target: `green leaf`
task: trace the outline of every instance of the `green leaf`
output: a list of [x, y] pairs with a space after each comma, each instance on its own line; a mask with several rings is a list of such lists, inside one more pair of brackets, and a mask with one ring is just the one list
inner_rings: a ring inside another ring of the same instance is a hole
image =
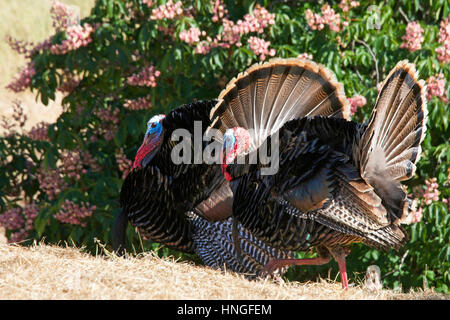
[[58, 155], [58, 154], [55, 148], [49, 147], [51, 148], [48, 148], [44, 155], [43, 163], [43, 167], [47, 170], [50, 170], [55, 168]]
[[42, 236], [49, 219], [49, 213], [47, 209], [43, 209], [45, 210], [41, 210], [41, 211], [36, 218], [33, 223], [35, 229], [37, 233], [39, 238]]

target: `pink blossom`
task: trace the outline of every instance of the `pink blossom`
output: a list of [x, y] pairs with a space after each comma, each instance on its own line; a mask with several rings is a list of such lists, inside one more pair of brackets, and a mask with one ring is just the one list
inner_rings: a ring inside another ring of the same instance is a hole
[[34, 229], [34, 224], [33, 226], [34, 221], [38, 215], [40, 210], [38, 205], [36, 203], [32, 202], [33, 203], [28, 204], [23, 207], [22, 213], [25, 219], [25, 223], [24, 228], [26, 231], [30, 231]]
[[67, 38], [63, 40], [61, 44], [56, 44], [51, 46], [50, 50], [53, 54], [60, 55], [65, 54], [70, 51], [78, 49], [87, 45], [92, 42], [91, 34], [95, 29], [91, 25], [86, 23], [83, 26], [79, 25], [74, 25], [67, 28], [66, 32]]
[[325, 4], [321, 9], [323, 17], [325, 24], [329, 25], [330, 30], [337, 32], [341, 31], [340, 30], [340, 15], [335, 13], [335, 11], [327, 4]]
[[58, 220], [63, 223], [67, 223], [75, 225], [80, 225], [85, 228], [86, 224], [85, 219], [91, 216], [96, 209], [95, 206], [85, 202], [78, 204], [70, 200], [66, 199], [63, 203], [60, 210], [54, 217]]
[[[87, 150], [73, 149], [75, 150], [65, 150], [61, 151], [61, 163], [58, 163], [58, 168], [47, 171], [40, 167], [37, 172], [37, 177], [39, 181], [41, 190], [48, 196], [49, 200], [57, 199], [55, 198], [68, 187], [67, 181], [75, 182], [80, 179], [82, 175], [87, 173], [88, 171], [85, 167], [93, 169], [91, 171], [98, 171], [102, 168]], [[64, 180], [64, 178], [68, 180]]]
[[275, 55], [275, 51], [276, 50], [272, 49], [269, 50], [270, 42], [257, 37], [250, 37], [248, 41], [250, 48], [257, 56], [259, 55], [261, 61], [266, 59], [266, 55], [274, 56]]
[[450, 210], [450, 197], [446, 198], [444, 198], [443, 197], [442, 202], [448, 205], [447, 206], [448, 210]]
[[15, 231], [11, 233], [8, 241], [11, 243], [19, 242], [24, 240], [34, 228], [34, 221], [39, 213], [39, 206], [33, 202], [25, 205], [23, 208], [18, 207], [10, 209], [1, 214], [0, 215], [0, 226], [4, 227], [10, 231]]
[[430, 100], [435, 96], [441, 99], [446, 103], [449, 101], [447, 97], [446, 98], [445, 81], [444, 74], [440, 73], [438, 75], [432, 76], [427, 79], [427, 92], [426, 94], [427, 100]]
[[123, 149], [120, 149], [116, 154], [116, 160], [119, 167], [119, 169], [122, 173], [122, 179], [125, 179], [129, 172], [132, 167], [133, 162], [129, 159], [127, 159], [125, 153], [124, 155]]
[[17, 74], [16, 75], [11, 83], [6, 86], [6, 88], [13, 91], [17, 93], [22, 92], [29, 88], [31, 85], [31, 81], [33, 77], [36, 73], [36, 71], [34, 67], [34, 62], [31, 61], [24, 69]]
[[9, 230], [13, 230], [20, 229], [23, 225], [25, 221], [21, 214], [21, 208], [17, 207], [6, 211], [0, 215], [0, 224], [4, 227]]
[[7, 137], [15, 135], [17, 133], [16, 129], [21, 129], [22, 131], [28, 118], [27, 114], [25, 113], [20, 101], [16, 100], [13, 103], [13, 114], [9, 117], [2, 115], [2, 120], [0, 126], [5, 130], [4, 135]]
[[32, 128], [27, 134], [31, 139], [39, 141], [50, 141], [49, 137], [48, 136], [48, 131], [49, 123], [42, 121], [33, 126]]
[[154, 4], [153, 0], [142, 0], [142, 2], [148, 6], [149, 7], [150, 7]]
[[209, 42], [207, 41], [202, 41], [198, 43], [195, 49], [195, 53], [200, 54], [206, 54], [211, 50], [211, 46]]
[[[427, 206], [435, 202], [440, 200], [440, 196], [439, 185], [436, 177], [426, 179], [425, 186], [418, 186], [413, 188], [414, 194], [417, 198], [421, 199], [421, 205], [419, 209], [414, 215], [414, 222], [418, 222], [422, 219], [423, 215], [424, 206]], [[442, 202], [448, 204], [450, 201], [450, 197], [446, 198], [442, 198]], [[450, 168], [449, 171], [450, 173]]]
[[350, 115], [352, 115], [356, 113], [357, 109], [365, 105], [366, 105], [367, 101], [365, 97], [360, 95], [355, 95], [352, 97], [347, 99], [350, 103]]
[[[13, 130], [16, 125], [16, 124], [11, 122], [7, 117], [3, 116], [1, 121], [0, 126], [5, 132], [2, 134], [6, 137], [9, 137], [14, 135], [14, 130]], [[3, 165], [2, 161], [1, 163], [0, 161], [0, 165]]]
[[265, 28], [266, 28], [270, 25], [275, 25], [275, 14], [269, 13], [263, 6], [262, 8], [258, 3], [253, 10], [251, 14], [246, 14], [243, 21], [241, 20], [238, 21], [237, 24], [240, 29], [241, 34], [245, 34], [251, 32], [263, 33]]
[[156, 70], [154, 66], [150, 66], [144, 68], [139, 72], [128, 77], [127, 80], [127, 84], [135, 86], [139, 86], [156, 87], [157, 83], [156, 82], [156, 78], [160, 76], [160, 71]]
[[102, 136], [105, 140], [109, 141], [113, 139], [118, 129], [118, 124], [120, 120], [119, 117], [120, 109], [116, 108], [117, 109], [112, 110], [108, 108], [103, 108], [95, 111], [94, 114], [102, 120], [101, 124], [99, 128], [98, 127], [96, 133], [98, 136]]
[[233, 21], [225, 18], [222, 22], [223, 28], [222, 34], [216, 37], [218, 41], [222, 40], [227, 43], [231, 45], [233, 44], [240, 43], [241, 37], [241, 32], [240, 28], [235, 25]]
[[225, 27], [227, 27], [227, 31], [232, 33], [236, 36], [239, 36], [253, 32], [259, 33], [263, 33], [265, 28], [271, 25], [275, 24], [275, 15], [270, 13], [263, 6], [262, 8], [258, 3], [253, 10], [251, 14], [244, 15], [244, 20], [238, 20], [235, 25], [232, 21], [224, 18], [224, 33], [225, 31]]
[[425, 189], [422, 196], [426, 205], [430, 204], [434, 201], [438, 201], [440, 192], [438, 189], [439, 186], [437, 182], [437, 178], [430, 178], [425, 181]]
[[6, 41], [12, 50], [14, 51], [28, 59], [31, 59], [33, 55], [39, 51], [51, 49], [49, 48], [52, 46], [51, 42], [51, 38], [35, 44], [31, 42], [20, 40], [15, 39], [10, 36], [6, 36]]
[[[305, 17], [309, 26], [313, 30], [322, 30], [326, 24], [329, 26], [330, 30], [337, 32], [341, 31], [341, 25], [340, 14], [336, 14], [334, 10], [330, 6], [329, 4], [324, 4], [321, 9], [322, 15], [312, 12], [312, 10], [308, 9], [305, 12]], [[342, 25], [347, 27], [348, 22]]]
[[170, 25], [166, 27], [167, 26], [158, 25], [158, 30], [163, 32], [164, 35], [168, 36], [173, 40], [175, 40], [176, 39], [174, 35], [175, 35], [175, 26], [172, 24], [170, 24]]
[[53, 200], [63, 191], [68, 188], [68, 183], [63, 179], [62, 174], [60, 169], [50, 169], [47, 171], [42, 167], [37, 170], [37, 175], [38, 180], [40, 185], [40, 189], [47, 195], [49, 200]]
[[440, 24], [439, 38], [438, 42], [442, 44], [444, 44], [443, 45], [436, 49], [437, 57], [438, 55], [438, 60], [443, 63], [449, 63], [450, 61], [450, 14], [446, 19], [442, 20]]
[[70, 73], [65, 73], [62, 78], [63, 79], [59, 85], [57, 89], [59, 91], [65, 93], [70, 93], [77, 88], [81, 80], [81, 78], [77, 75]]
[[25, 58], [30, 59], [31, 59], [33, 55], [37, 52], [42, 50], [46, 50], [50, 49], [51, 45], [51, 38], [35, 44], [31, 42], [20, 40], [15, 39], [10, 36], [5, 36], [6, 42], [7, 42], [11, 49], [21, 55], [24, 55]]
[[57, 31], [64, 30], [73, 25], [78, 24], [78, 16], [76, 12], [64, 3], [54, 0], [50, 11], [53, 22], [53, 26]]
[[98, 172], [102, 170], [103, 169], [102, 167], [92, 155], [86, 150], [81, 150], [83, 151], [79, 151], [81, 159], [82, 159], [83, 165], [89, 168], [94, 172]]
[[185, 30], [181, 31], [179, 36], [181, 40], [191, 45], [200, 41], [200, 35], [205, 36], [207, 32], [203, 31], [203, 32], [199, 29], [195, 27], [191, 27], [189, 30]]
[[[57, 31], [65, 30], [68, 38], [60, 44], [52, 45], [52, 37], [36, 44], [29, 42], [16, 40], [9, 36], [6, 39], [11, 48], [20, 54], [24, 55], [26, 59], [31, 59], [34, 54], [43, 50], [50, 50], [54, 54], [62, 54], [86, 45], [93, 40], [89, 37], [94, 28], [87, 23], [83, 26], [77, 25], [78, 21], [78, 17], [75, 12], [63, 3], [56, 0], [53, 1], [51, 10], [53, 25]], [[21, 92], [29, 88], [31, 84], [31, 79], [36, 74], [33, 62], [29, 62], [27, 66], [19, 73], [15, 77], [11, 83], [6, 87], [15, 92]]]
[[408, 23], [407, 27], [406, 28], [406, 33], [402, 38], [403, 42], [400, 46], [401, 48], [405, 48], [412, 52], [416, 51], [421, 49], [421, 45], [424, 40], [424, 39], [423, 35], [424, 31], [420, 25], [420, 24], [415, 21]]
[[183, 14], [182, 3], [183, 2], [179, 1], [174, 4], [172, 0], [170, 0], [165, 4], [161, 5], [158, 7], [152, 10], [152, 13], [150, 19], [155, 20], [172, 19]]
[[416, 223], [417, 223], [421, 221], [423, 217], [423, 209], [424, 208], [420, 207], [413, 213], [413, 221], [411, 222]]
[[77, 148], [76, 150], [66, 150], [61, 153], [61, 159], [62, 163], [60, 167], [60, 172], [67, 177], [74, 180], [80, 180], [82, 174], [86, 174], [88, 170], [84, 168], [83, 164], [83, 160], [81, 157], [80, 152]]
[[28, 41], [20, 40], [15, 39], [10, 36], [5, 36], [5, 40], [13, 51], [14, 51], [21, 55], [25, 55], [26, 54], [31, 50], [30, 47], [33, 47], [33, 43]]
[[361, 4], [357, 1], [347, 0], [341, 0], [340, 4], [339, 2], [339, 7], [341, 8], [343, 12], [349, 12], [351, 8], [357, 7]]
[[322, 30], [324, 27], [324, 22], [322, 18], [319, 14], [313, 12], [311, 9], [307, 9], [305, 12], [305, 17], [309, 26], [312, 30]]
[[118, 124], [120, 120], [119, 117], [120, 109], [118, 108], [114, 108], [116, 109], [112, 110], [109, 108], [102, 108], [94, 111], [94, 114], [104, 122], [111, 122], [115, 124]]
[[135, 99], [129, 99], [125, 100], [124, 107], [131, 110], [142, 110], [151, 108], [152, 104], [150, 95], [147, 95], [147, 96]]
[[[241, 36], [252, 32], [259, 33], [263, 33], [268, 26], [275, 24], [275, 15], [270, 13], [263, 7], [256, 3], [256, 5], [251, 13], [246, 15], [235, 23], [227, 17], [228, 12], [222, 0], [212, 0], [211, 4], [213, 8], [213, 21], [217, 21], [221, 20], [223, 29], [221, 33], [217, 35], [214, 39], [207, 37], [206, 40], [200, 40], [200, 31], [197, 29], [193, 29], [180, 33], [180, 39], [188, 43], [192, 44], [196, 43], [195, 53], [200, 54], [207, 54], [213, 47], [230, 48], [233, 44], [238, 47], [242, 46], [241, 40]], [[274, 55], [276, 50], [272, 49], [265, 54]], [[254, 40], [253, 45], [256, 49], [258, 46]], [[202, 37], [207, 33], [201, 32]], [[263, 59], [265, 59], [265, 55], [263, 55]]]
[[212, 21], [215, 22], [216, 22], [222, 19], [228, 15], [228, 10], [227, 10], [223, 1], [224, 0], [213, 0], [211, 1], [210, 1], [212, 6], [213, 6], [212, 12], [213, 14]]
[[12, 118], [19, 127], [22, 128], [24, 127], [28, 117], [25, 113], [20, 101], [14, 101], [13, 104], [14, 104], [13, 109], [13, 113]]
[[311, 60], [313, 59], [313, 55], [305, 52], [303, 53], [298, 55], [297, 58], [300, 59], [304, 59]]
[[243, 20], [239, 20], [235, 23], [231, 20], [224, 18], [222, 19], [223, 30], [221, 34], [217, 36], [214, 42], [214, 46], [228, 47], [227, 45], [219, 42], [224, 42], [230, 45], [236, 44], [239, 48], [241, 45], [241, 36], [250, 33], [254, 32], [259, 33], [263, 33], [265, 28], [271, 25], [275, 24], [275, 15], [270, 13], [263, 7], [257, 4], [251, 13], [245, 15]]

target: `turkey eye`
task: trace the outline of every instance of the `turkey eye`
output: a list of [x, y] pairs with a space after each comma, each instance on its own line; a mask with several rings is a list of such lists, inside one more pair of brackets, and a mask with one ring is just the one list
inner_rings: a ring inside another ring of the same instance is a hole
[[155, 128], [156, 127], [156, 123], [152, 123], [151, 126], [151, 128]]

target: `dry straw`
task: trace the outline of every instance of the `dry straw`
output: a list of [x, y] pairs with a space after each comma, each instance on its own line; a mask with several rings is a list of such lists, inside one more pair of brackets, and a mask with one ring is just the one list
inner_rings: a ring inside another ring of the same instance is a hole
[[371, 291], [360, 286], [352, 287], [347, 291], [342, 291], [340, 283], [323, 281], [312, 283], [301, 283], [297, 282], [279, 283], [269, 280], [248, 281], [241, 276], [171, 259], [162, 259], [150, 253], [146, 253], [137, 258], [121, 258], [109, 255], [92, 256], [76, 248], [38, 244], [28, 247], [14, 245], [0, 244], [0, 299], [183, 299], [239, 299], [287, 299], [292, 300], [315, 299], [341, 299], [345, 300], [368, 299], [445, 299], [450, 297], [436, 293], [431, 290], [411, 292], [407, 294], [394, 292], [390, 290]]

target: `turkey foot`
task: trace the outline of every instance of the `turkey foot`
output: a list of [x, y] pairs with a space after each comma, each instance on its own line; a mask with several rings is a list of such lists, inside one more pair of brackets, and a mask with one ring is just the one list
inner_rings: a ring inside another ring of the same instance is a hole
[[262, 275], [266, 274], [271, 275], [274, 271], [278, 269], [286, 266], [297, 265], [321, 265], [325, 264], [329, 262], [331, 258], [329, 257], [317, 257], [319, 258], [301, 259], [275, 259], [268, 262], [260, 273], [260, 275]]
[[346, 269], [346, 263], [345, 259], [346, 257], [350, 252], [350, 250], [346, 248], [340, 247], [334, 247], [332, 248], [328, 248], [331, 254], [338, 264], [341, 277], [342, 288], [346, 290], [348, 290], [348, 281]]

